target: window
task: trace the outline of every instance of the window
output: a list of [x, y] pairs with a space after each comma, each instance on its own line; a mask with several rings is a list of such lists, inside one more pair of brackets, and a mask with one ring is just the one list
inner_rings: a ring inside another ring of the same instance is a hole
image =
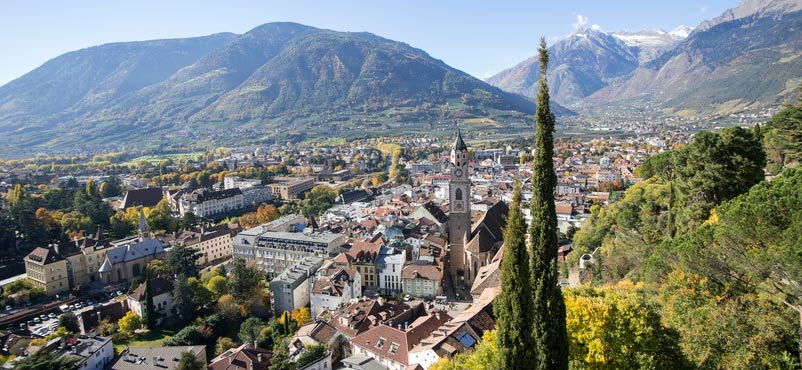
[[458, 188], [455, 193], [455, 199], [458, 200], [462, 200], [463, 198], [462, 190]]
[[375, 346], [376, 348], [381, 349], [385, 343], [387, 339], [380, 337]]
[[391, 354], [395, 354], [399, 348], [400, 346], [398, 343], [392, 342], [388, 352]]

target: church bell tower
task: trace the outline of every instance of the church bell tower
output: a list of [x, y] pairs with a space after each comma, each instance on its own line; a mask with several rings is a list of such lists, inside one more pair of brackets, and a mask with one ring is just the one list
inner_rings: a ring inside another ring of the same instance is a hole
[[454, 285], [463, 284], [465, 271], [465, 254], [464, 249], [471, 227], [470, 211], [471, 201], [468, 161], [468, 150], [458, 129], [458, 134], [451, 152], [450, 160], [449, 199], [449, 255], [450, 266], [449, 271], [454, 279]]

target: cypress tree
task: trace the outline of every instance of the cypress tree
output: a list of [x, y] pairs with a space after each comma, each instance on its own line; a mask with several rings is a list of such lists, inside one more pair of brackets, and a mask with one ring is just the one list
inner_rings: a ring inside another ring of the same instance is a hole
[[555, 119], [549, 108], [549, 93], [546, 77], [549, 55], [545, 40], [541, 38], [539, 53], [540, 72], [536, 114], [536, 130], [535, 155], [532, 180], [533, 192], [531, 204], [532, 222], [529, 229], [530, 237], [529, 243], [530, 269], [532, 287], [533, 323], [532, 337], [533, 343], [534, 369], [543, 370], [568, 369], [568, 345], [565, 321], [565, 308], [561, 290], [558, 284], [557, 252], [558, 246], [558, 232], [554, 198], [556, 179], [552, 161], [553, 153], [553, 136]]
[[145, 304], [142, 310], [142, 320], [145, 324], [148, 329], [154, 329], [155, 325], [155, 312], [153, 312], [153, 301], [152, 286], [150, 276], [150, 272], [147, 267], [145, 270]]
[[533, 362], [532, 322], [533, 324], [532, 293], [530, 280], [529, 259], [526, 243], [526, 226], [521, 209], [521, 192], [520, 185], [516, 184], [512, 203], [504, 232], [504, 255], [500, 268], [501, 291], [493, 307], [496, 318], [497, 339], [500, 369], [507, 370], [530, 369]]

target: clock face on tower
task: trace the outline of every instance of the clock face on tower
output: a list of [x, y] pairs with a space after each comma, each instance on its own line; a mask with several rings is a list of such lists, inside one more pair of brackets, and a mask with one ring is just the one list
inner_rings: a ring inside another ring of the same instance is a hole
[[463, 173], [464, 172], [460, 169], [455, 169], [454, 174], [457, 177], [461, 177]]
[[457, 202], [455, 205], [455, 209], [457, 210], [461, 210], [463, 209], [463, 205], [462, 202]]

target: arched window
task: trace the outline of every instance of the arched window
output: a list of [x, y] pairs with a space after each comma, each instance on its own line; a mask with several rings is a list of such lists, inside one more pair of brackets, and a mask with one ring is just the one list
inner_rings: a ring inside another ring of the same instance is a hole
[[458, 200], [462, 200], [463, 198], [462, 190], [458, 188], [456, 191], [455, 195], [455, 199]]

